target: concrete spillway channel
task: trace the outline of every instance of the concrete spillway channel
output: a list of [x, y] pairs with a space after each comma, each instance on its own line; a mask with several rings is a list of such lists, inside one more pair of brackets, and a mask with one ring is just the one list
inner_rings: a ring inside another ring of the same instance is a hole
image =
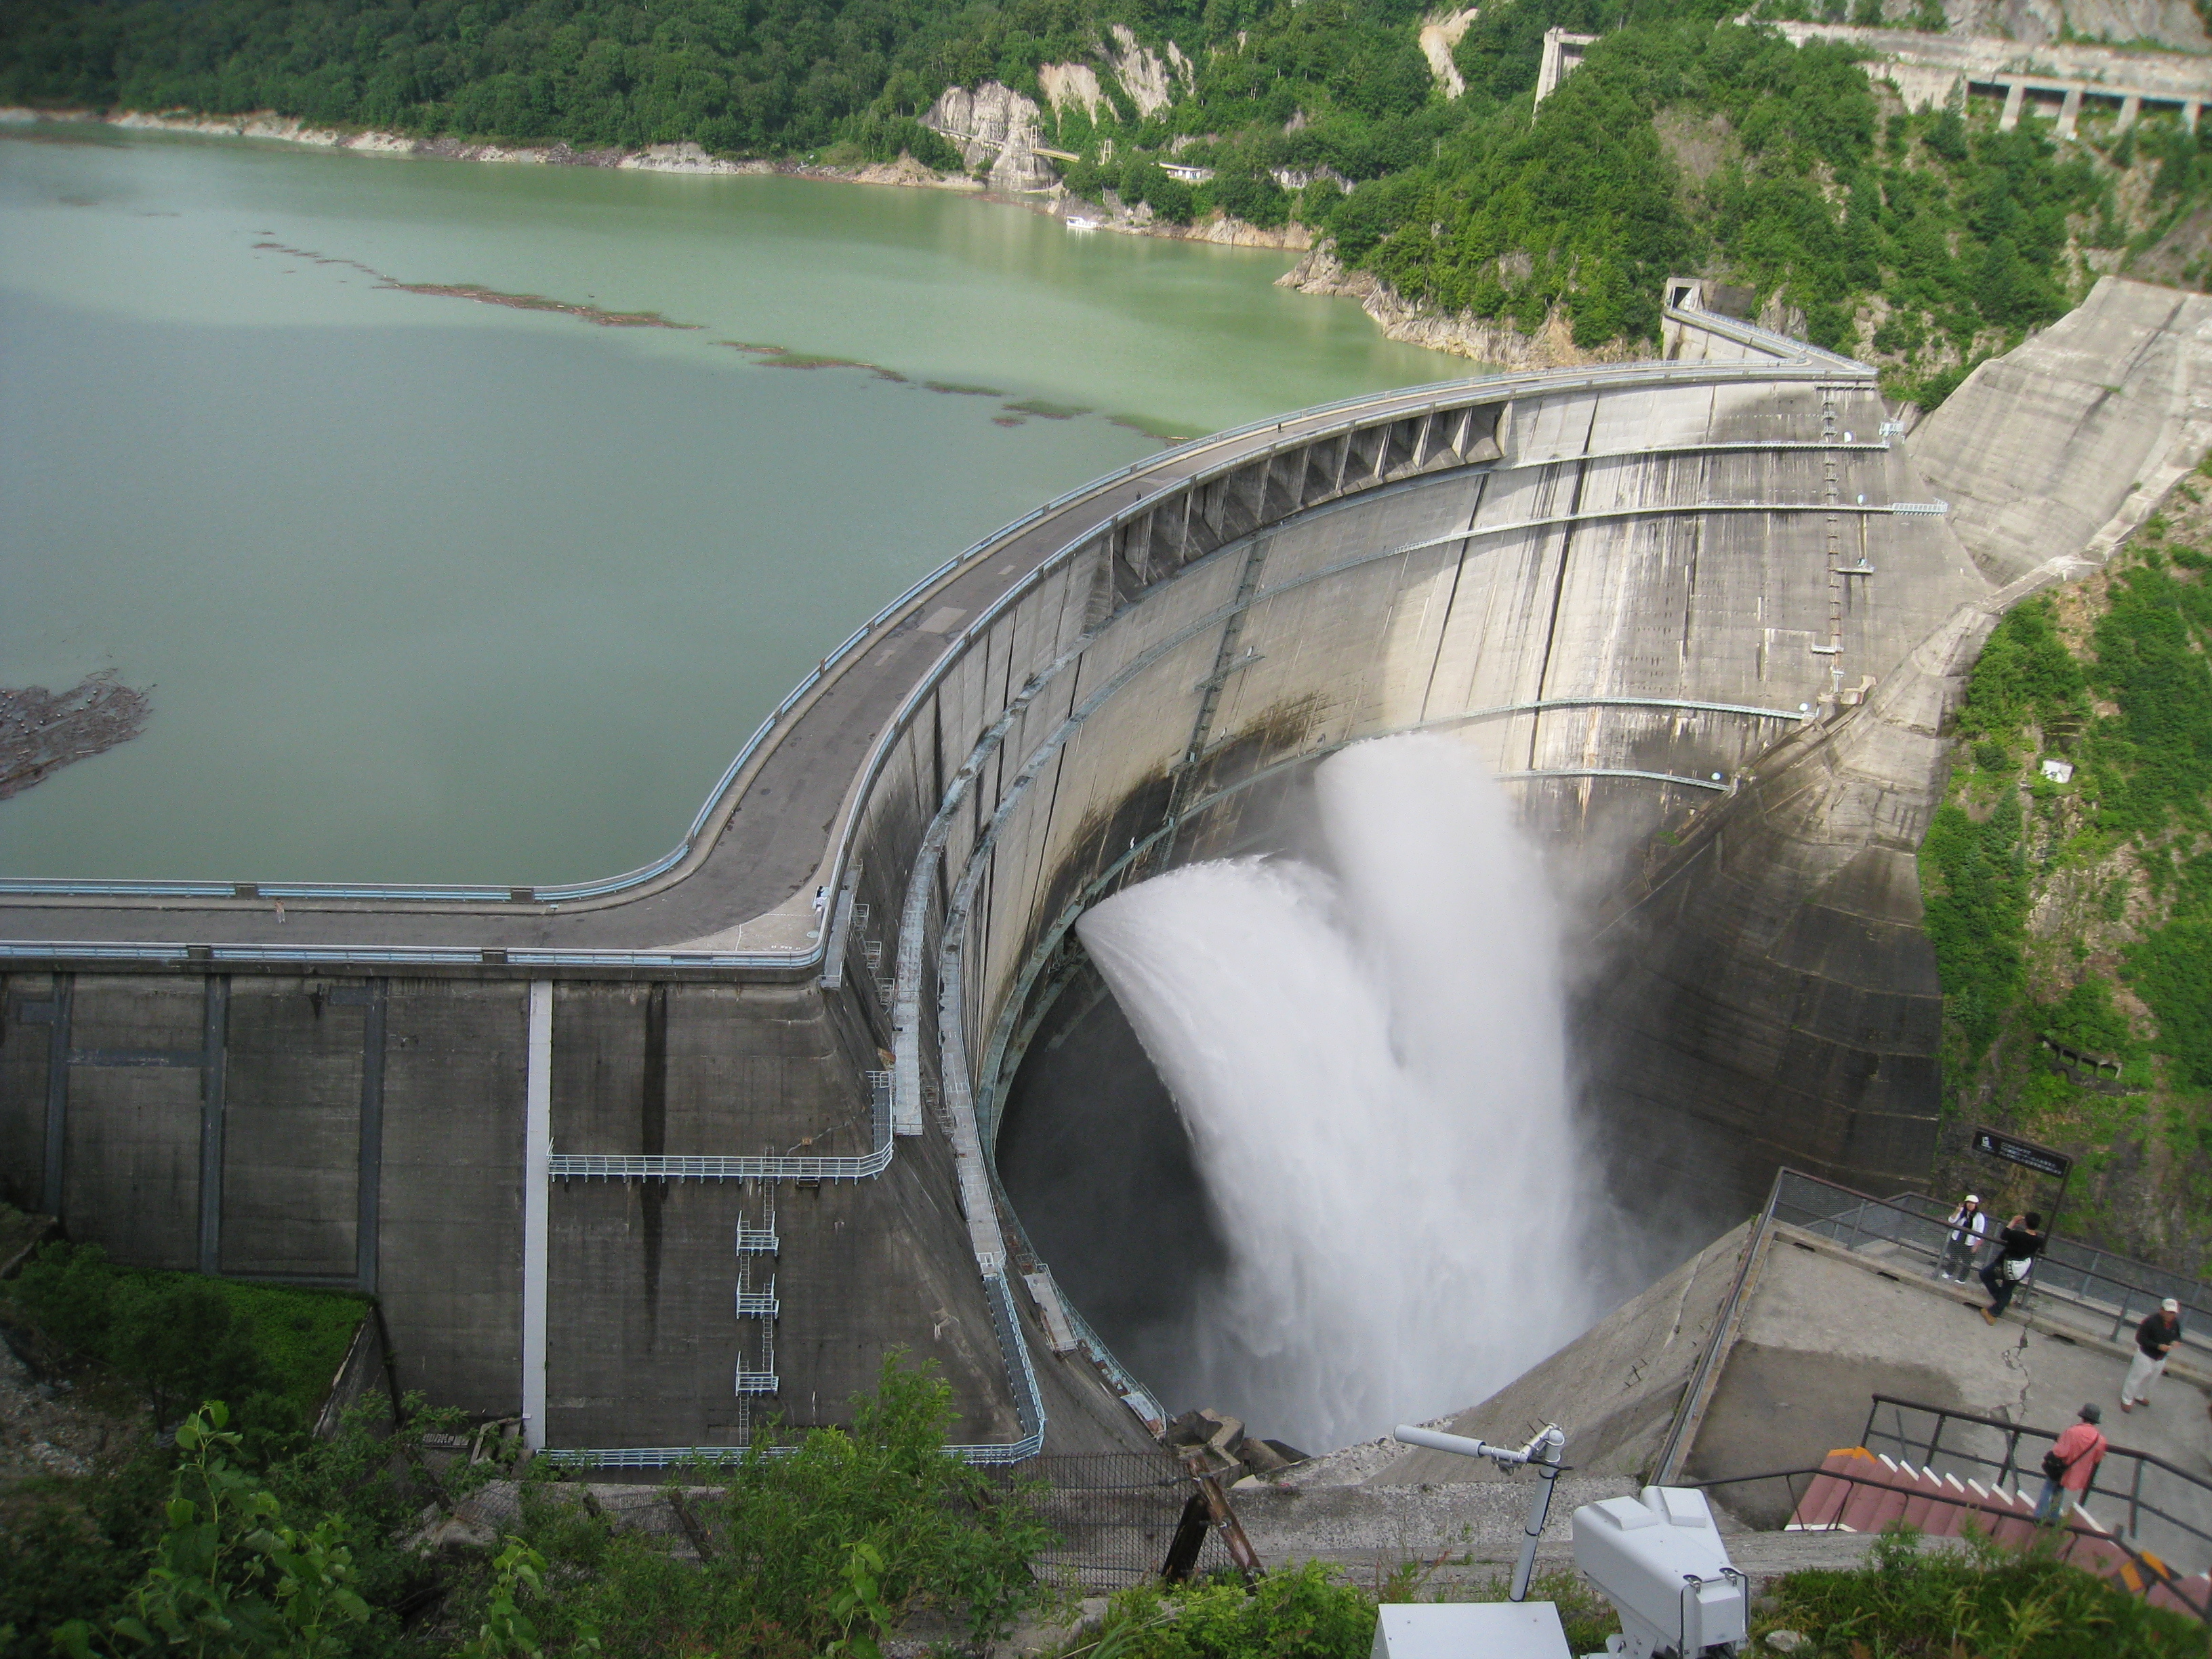
[[1713, 1233], [1741, 1216], [1780, 1161], [1861, 1184], [1909, 1185], [1933, 1146], [1937, 1006], [1911, 855], [1940, 781], [1942, 705], [1998, 600], [1902, 444], [1867, 368], [1697, 310], [1668, 309], [1667, 362], [1451, 383], [1305, 412], [1184, 447], [1071, 494], [956, 559], [860, 629], [755, 734], [681, 846], [644, 872], [559, 890], [14, 881], [0, 884], [0, 1169], [10, 1196], [131, 1263], [373, 1290], [403, 1385], [493, 1416], [526, 1415], [531, 1440], [576, 1462], [647, 1467], [734, 1449], [765, 1407], [797, 1426], [838, 1420], [894, 1345], [937, 1360], [955, 1389], [957, 1437], [980, 1459], [1133, 1443], [1155, 1406], [1055, 1291], [995, 1178], [992, 1153], [1008, 1080], [1070, 973], [1073, 919], [1123, 882], [1222, 847], [1307, 764], [1360, 738], [1423, 727], [1455, 731], [1522, 793], [1534, 819], [1613, 859], [1596, 930], [1620, 954], [1584, 1034], [1591, 1112], [1658, 1191], [1692, 1168]]

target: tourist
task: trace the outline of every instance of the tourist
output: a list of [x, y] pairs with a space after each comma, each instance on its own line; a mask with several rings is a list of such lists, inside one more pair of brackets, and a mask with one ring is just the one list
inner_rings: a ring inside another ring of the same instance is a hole
[[1945, 1223], [1949, 1229], [1939, 1266], [1938, 1279], [1964, 1284], [1974, 1267], [1976, 1256], [1987, 1235], [1987, 1218], [1981, 1210], [1978, 1196], [1969, 1193]]
[[1993, 1324], [2006, 1310], [2014, 1294], [2031, 1272], [2033, 1258], [2045, 1245], [2040, 1212], [2030, 1212], [2014, 1216], [1999, 1234], [1999, 1255], [1980, 1271], [1979, 1278], [1992, 1298], [1991, 1306], [1980, 1311], [1986, 1322]]
[[2180, 1338], [2179, 1304], [2170, 1297], [2162, 1302], [2160, 1309], [2140, 1322], [2136, 1333], [2137, 1347], [2121, 1389], [2120, 1403], [2124, 1414], [2138, 1404], [2148, 1409], [2151, 1386], [2165, 1370], [2168, 1355]]
[[2034, 1516], [2038, 1524], [2062, 1522], [2069, 1510], [2080, 1504], [2109, 1444], [2099, 1427], [2101, 1411], [2094, 1402], [2081, 1407], [2078, 1422], [2062, 1433], [2043, 1459], [2044, 1483]]

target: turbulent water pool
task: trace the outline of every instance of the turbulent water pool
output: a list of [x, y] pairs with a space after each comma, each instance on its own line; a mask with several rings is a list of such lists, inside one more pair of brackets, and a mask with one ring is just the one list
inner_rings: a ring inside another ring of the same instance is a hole
[[1291, 255], [1067, 231], [1030, 208], [933, 192], [767, 177], [703, 177], [445, 161], [48, 125], [8, 130], [0, 159], [0, 686], [64, 690], [103, 671], [150, 697], [143, 732], [0, 801], [0, 874], [562, 882], [635, 866], [671, 846], [730, 755], [795, 679], [886, 599], [997, 524], [1159, 443], [1320, 401], [1465, 372], [1464, 362], [1382, 340], [1355, 307], [1273, 289]]

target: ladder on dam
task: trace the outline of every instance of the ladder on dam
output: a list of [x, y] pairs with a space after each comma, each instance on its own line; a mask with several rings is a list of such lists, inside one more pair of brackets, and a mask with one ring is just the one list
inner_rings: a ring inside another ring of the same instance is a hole
[[773, 1187], [763, 1194], [762, 1218], [756, 1225], [741, 1206], [734, 1238], [737, 1273], [733, 1318], [757, 1322], [757, 1360], [745, 1355], [742, 1337], [733, 1378], [733, 1391], [740, 1401], [740, 1432], [749, 1431], [749, 1413], [743, 1404], [750, 1397], [775, 1395], [781, 1387], [775, 1360], [775, 1325], [781, 1313], [773, 1271], [763, 1286], [755, 1285], [752, 1276], [757, 1263], [775, 1259], [781, 1252], [776, 1224]]

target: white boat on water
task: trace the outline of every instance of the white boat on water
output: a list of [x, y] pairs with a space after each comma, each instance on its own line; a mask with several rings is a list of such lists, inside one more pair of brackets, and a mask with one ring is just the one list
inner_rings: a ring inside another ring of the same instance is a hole
[[1100, 228], [1100, 221], [1092, 218], [1079, 216], [1068, 216], [1064, 222], [1066, 228], [1070, 231], [1089, 232]]

